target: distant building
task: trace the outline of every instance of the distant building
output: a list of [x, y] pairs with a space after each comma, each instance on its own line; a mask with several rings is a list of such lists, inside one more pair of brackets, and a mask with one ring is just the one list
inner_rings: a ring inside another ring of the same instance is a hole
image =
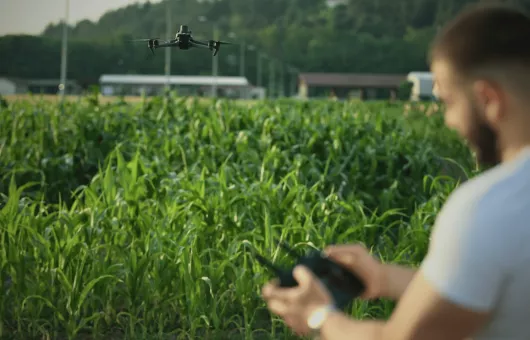
[[330, 7], [334, 7], [341, 4], [345, 4], [346, 2], [346, 0], [326, 0], [326, 4]]
[[409, 98], [413, 101], [430, 100], [434, 99], [433, 92], [433, 78], [432, 73], [428, 72], [410, 72], [406, 79], [412, 83], [411, 98]]
[[[57, 94], [59, 90], [60, 79], [28, 79], [9, 77], [0, 77], [0, 95], [8, 95], [32, 93], [37, 94]], [[67, 94], [79, 94], [82, 90], [78, 83], [72, 80], [67, 80]]]
[[[178, 76], [174, 75], [169, 77], [170, 88], [177, 91], [181, 95], [197, 95], [212, 96], [213, 84], [217, 83], [217, 95], [221, 97], [227, 97], [253, 99], [260, 99], [265, 97], [265, 89], [254, 86], [248, 82], [247, 78], [243, 77], [223, 76], [214, 77], [212, 76]], [[105, 74], [100, 77], [100, 81], [101, 91], [103, 95], [157, 95], [163, 93], [167, 80], [166, 75], [125, 75]]]
[[395, 98], [397, 95], [397, 91], [401, 84], [407, 79], [407, 75], [383, 74], [363, 74], [341, 73], [301, 73], [299, 76], [299, 98], [318, 97], [327, 97], [331, 96], [342, 99], [349, 98], [358, 98], [364, 100], [368, 99]]
[[24, 80], [16, 78], [11, 78], [4, 77], [0, 78], [0, 95], [9, 95], [22, 94], [27, 92], [28, 90], [26, 82], [24, 82]]

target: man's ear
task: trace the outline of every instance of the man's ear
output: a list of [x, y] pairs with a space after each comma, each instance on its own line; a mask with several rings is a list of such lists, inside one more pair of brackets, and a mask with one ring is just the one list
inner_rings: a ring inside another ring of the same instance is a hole
[[502, 119], [505, 111], [505, 97], [501, 89], [498, 85], [486, 80], [477, 80], [473, 86], [473, 91], [476, 103], [484, 114], [484, 119], [492, 126], [497, 126]]

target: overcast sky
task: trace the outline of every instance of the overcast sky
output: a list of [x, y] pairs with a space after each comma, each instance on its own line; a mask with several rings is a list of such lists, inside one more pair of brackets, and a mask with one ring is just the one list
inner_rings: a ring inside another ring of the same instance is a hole
[[[0, 0], [0, 35], [24, 33], [31, 34], [39, 34], [51, 22], [57, 23], [64, 17], [66, 0]], [[139, 2], [143, 3], [146, 0], [70, 0], [69, 23], [71, 24], [84, 19], [97, 20], [108, 10], [115, 9]], [[151, 0], [152, 4], [160, 0]]]

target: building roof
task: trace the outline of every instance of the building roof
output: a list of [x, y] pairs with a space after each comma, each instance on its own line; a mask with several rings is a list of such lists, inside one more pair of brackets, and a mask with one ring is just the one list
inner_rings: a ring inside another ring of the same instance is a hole
[[[47, 79], [32, 79], [28, 78], [10, 77], [0, 77], [0, 79], [7, 80], [19, 86], [58, 86], [60, 83], [60, 79], [53, 79], [55, 78]], [[78, 85], [76, 81], [67, 79], [66, 83], [70, 85], [76, 86]]]
[[430, 72], [424, 72], [416, 71], [414, 72], [410, 72], [408, 75], [409, 80], [412, 77], [419, 79], [431, 80], [433, 77], [432, 73]]
[[398, 87], [401, 83], [407, 79], [407, 75], [385, 74], [364, 74], [342, 73], [300, 73], [300, 80], [309, 86], [324, 86], [347, 87], [380, 87], [378, 88]]
[[0, 79], [11, 82], [12, 83], [17, 86], [26, 86], [27, 84], [27, 80], [20, 78], [16, 77], [12, 77], [6, 76], [8, 77], [0, 77]]
[[346, 2], [346, 0], [326, 0], [326, 2], [327, 6], [332, 7], [334, 7], [340, 4], [345, 4]]
[[[61, 83], [61, 79], [56, 79], [52, 78], [50, 79], [27, 79], [26, 82], [28, 85], [41, 86], [57, 86]], [[66, 79], [66, 84], [77, 86], [77, 81], [69, 79]]]
[[[170, 76], [170, 84], [177, 85], [212, 85], [216, 81], [219, 86], [251, 86], [246, 77], [224, 76], [215, 77], [211, 76]], [[100, 76], [100, 84], [125, 84], [148, 85], [162, 85], [166, 84], [166, 75], [126, 75], [105, 74]]]

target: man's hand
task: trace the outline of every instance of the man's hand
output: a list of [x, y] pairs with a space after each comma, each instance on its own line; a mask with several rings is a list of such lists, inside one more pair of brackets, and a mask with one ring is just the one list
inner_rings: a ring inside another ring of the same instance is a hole
[[385, 278], [383, 265], [379, 261], [369, 254], [368, 250], [362, 244], [353, 244], [351, 245], [338, 245], [327, 247], [324, 251], [329, 258], [344, 266], [352, 272], [359, 276], [365, 285], [366, 289], [361, 298], [368, 299], [374, 299], [379, 298], [382, 294]]
[[369, 299], [374, 299], [383, 297], [398, 300], [405, 290], [407, 286], [412, 279], [416, 271], [415, 269], [394, 265], [383, 264], [373, 257], [363, 245], [359, 244], [353, 244], [351, 245], [338, 245], [327, 247], [324, 251], [331, 259], [341, 264], [354, 273], [363, 281], [366, 286], [366, 290], [360, 298]]
[[333, 303], [331, 296], [325, 287], [314, 275], [309, 269], [303, 266], [296, 266], [292, 274], [298, 283], [298, 287], [288, 288], [284, 288], [277, 286], [276, 282], [271, 282], [264, 286], [262, 292], [264, 298], [267, 302], [268, 307], [270, 311], [283, 318], [287, 325], [299, 335], [307, 335], [310, 331], [307, 321], [312, 312], [321, 307]]
[[[364, 321], [356, 321], [339, 312], [332, 313], [321, 329], [322, 337], [327, 340], [340, 340], [350, 337], [362, 340], [427, 340], [460, 340], [471, 336], [486, 323], [490, 316], [489, 312], [472, 310], [449, 301], [439, 293], [433, 284], [426, 280], [422, 272], [419, 272], [408, 286], [391, 317], [387, 322], [370, 320]], [[310, 315], [317, 309], [333, 302], [330, 294], [318, 279], [314, 276], [310, 270], [302, 266], [297, 266], [292, 274], [300, 285], [293, 288], [282, 288], [273, 283], [267, 284], [263, 289], [263, 296], [267, 302], [269, 310], [283, 318], [288, 326], [299, 335], [306, 335], [310, 332], [307, 322]]]

